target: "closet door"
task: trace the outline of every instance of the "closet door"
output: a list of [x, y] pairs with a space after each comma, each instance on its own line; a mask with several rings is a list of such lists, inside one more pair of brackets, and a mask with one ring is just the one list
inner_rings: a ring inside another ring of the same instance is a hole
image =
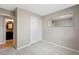
[[5, 28], [6, 30], [5, 20], [3, 16], [0, 16], [0, 44], [5, 44], [6, 40], [6, 39], [5, 32], [6, 34]]
[[35, 16], [31, 16], [31, 43], [34, 43], [39, 41], [42, 40], [42, 19], [39, 17]]

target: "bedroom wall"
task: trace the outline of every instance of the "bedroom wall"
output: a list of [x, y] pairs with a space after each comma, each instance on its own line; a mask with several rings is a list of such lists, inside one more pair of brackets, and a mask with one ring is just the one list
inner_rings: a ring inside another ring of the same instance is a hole
[[[35, 30], [32, 29], [33, 26], [32, 25], [31, 21], [35, 20], [34, 19], [30, 17], [32, 16], [36, 16], [36, 18], [42, 18], [38, 15], [23, 9], [19, 8], [18, 7], [15, 11], [15, 22], [14, 20], [15, 24], [14, 27], [15, 25], [14, 33], [15, 33], [14, 37], [16, 40], [16, 48], [18, 49], [28, 46], [30, 43], [31, 45], [31, 38], [32, 40], [31, 35], [36, 35], [34, 36], [38, 35], [40, 37], [39, 33], [40, 33], [42, 33], [41, 29], [40, 31], [39, 30], [38, 28], [36, 28], [39, 32], [38, 32], [37, 33], [39, 34], [36, 34]], [[36, 41], [37, 42], [41, 39], [37, 40], [39, 39], [35, 39], [34, 43]], [[38, 23], [39, 21], [40, 20], [42, 19], [37, 19]], [[37, 23], [38, 27], [39, 27], [39, 25]], [[42, 27], [42, 26], [41, 25], [41, 27]], [[33, 31], [33, 32], [32, 33], [32, 31]], [[41, 35], [42, 35], [43, 34], [41, 34]], [[33, 43], [33, 42], [32, 41], [32, 43]]]
[[[43, 24], [42, 22], [43, 26], [43, 40], [53, 43], [67, 47], [72, 48], [78, 50], [79, 50], [79, 46], [78, 48], [79, 42], [79, 6], [75, 6], [68, 8], [54, 13], [47, 15], [43, 17]], [[67, 14], [72, 14], [73, 16], [73, 24], [72, 22], [73, 26], [71, 27], [48, 27], [48, 21], [49, 21], [55, 17], [61, 16], [64, 15], [69, 15]]]
[[29, 44], [30, 42], [30, 13], [29, 12], [24, 10], [20, 8], [17, 8], [15, 11], [15, 17], [16, 17], [14, 21], [14, 27], [15, 25], [14, 30], [15, 36], [14, 34], [14, 39], [16, 39], [16, 48], [19, 49], [22, 47], [23, 47]]

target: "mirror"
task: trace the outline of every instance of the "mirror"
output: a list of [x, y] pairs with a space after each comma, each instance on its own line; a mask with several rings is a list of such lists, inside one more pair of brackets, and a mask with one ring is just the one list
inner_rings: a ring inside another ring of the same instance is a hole
[[65, 16], [61, 16], [53, 18], [50, 22], [50, 25], [53, 27], [72, 27], [72, 23], [73, 23], [72, 19], [72, 15], [63, 15]]
[[13, 31], [13, 22], [12, 21], [8, 21], [6, 25], [7, 30]]

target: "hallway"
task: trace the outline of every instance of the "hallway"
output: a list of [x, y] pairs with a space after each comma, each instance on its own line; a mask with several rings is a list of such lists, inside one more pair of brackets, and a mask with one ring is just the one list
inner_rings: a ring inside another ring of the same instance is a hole
[[15, 45], [15, 40], [11, 39], [12, 40], [8, 40], [7, 39], [6, 44], [2, 44], [0, 45], [0, 49], [3, 49], [11, 47]]

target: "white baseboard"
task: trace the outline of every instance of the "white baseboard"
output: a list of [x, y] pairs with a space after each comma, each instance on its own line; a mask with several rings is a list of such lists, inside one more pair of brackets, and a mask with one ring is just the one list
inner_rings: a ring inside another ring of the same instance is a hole
[[31, 44], [34, 44], [40, 41], [41, 41], [43, 40], [39, 40], [37, 41], [31, 42]]
[[30, 46], [32, 44], [27, 44], [29, 45], [25, 45], [21, 47], [17, 48], [17, 50], [19, 50], [26, 47]]
[[78, 53], [79, 53], [79, 50], [74, 49], [67, 47], [64, 46], [59, 44], [48, 42], [50, 41], [42, 40], [43, 42], [53, 45], [64, 48], [65, 49]]
[[17, 48], [17, 50], [19, 50], [23, 48], [25, 48], [29, 46], [38, 42], [42, 40], [37, 41], [32, 43], [30, 43], [24, 46]]

